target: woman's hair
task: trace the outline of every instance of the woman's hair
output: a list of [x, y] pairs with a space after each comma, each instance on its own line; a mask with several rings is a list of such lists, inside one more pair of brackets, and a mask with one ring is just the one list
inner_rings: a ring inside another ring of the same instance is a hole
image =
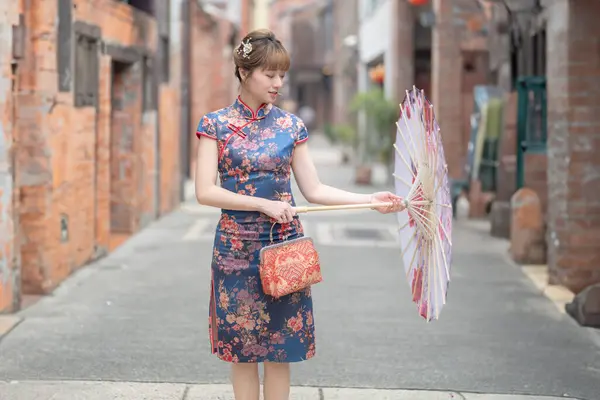
[[259, 29], [249, 33], [243, 38], [241, 43], [235, 48], [233, 56], [235, 67], [235, 75], [241, 83], [242, 79], [239, 70], [244, 69], [251, 74], [255, 69], [260, 68], [270, 70], [280, 70], [287, 71], [290, 66], [290, 57], [287, 51], [283, 45], [276, 37], [274, 33], [267, 29]]

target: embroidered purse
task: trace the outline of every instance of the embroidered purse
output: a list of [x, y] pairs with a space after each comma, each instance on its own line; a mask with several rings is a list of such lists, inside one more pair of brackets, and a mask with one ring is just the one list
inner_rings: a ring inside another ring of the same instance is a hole
[[277, 298], [299, 291], [322, 281], [319, 255], [315, 248], [312, 238], [306, 236], [273, 244], [273, 225], [270, 232], [271, 244], [260, 249], [260, 256], [259, 272], [264, 294]]

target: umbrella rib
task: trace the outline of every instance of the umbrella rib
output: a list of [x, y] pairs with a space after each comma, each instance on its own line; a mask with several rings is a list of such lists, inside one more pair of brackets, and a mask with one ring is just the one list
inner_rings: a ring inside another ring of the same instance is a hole
[[[412, 137], [412, 130], [408, 124], [406, 114], [407, 113], [402, 110], [402, 105], [401, 103], [400, 107], [403, 112], [402, 116], [400, 119], [404, 120], [404, 124], [407, 129], [407, 133], [409, 136], [410, 141], [412, 145], [413, 146], [409, 146], [407, 141], [404, 136], [397, 121], [396, 123], [398, 128], [402, 136], [402, 138], [407, 148], [411, 148], [416, 154], [417, 150], [417, 149], [412, 140], [411, 135]], [[413, 115], [412, 113], [411, 116]]]
[[412, 235], [410, 240], [409, 241], [406, 245], [406, 247], [402, 252], [402, 259], [405, 256], [406, 252], [414, 240], [415, 239], [415, 235]]
[[[451, 246], [452, 244], [451, 239], [449, 235], [447, 233], [444, 226], [440, 222], [439, 227], [444, 231], [444, 235], [448, 238], [447, 239]], [[432, 215], [436, 216], [437, 214], [425, 208], [422, 208], [423, 211], [431, 215]], [[423, 216], [426, 220], [432, 223], [434, 222], [430, 220], [427, 217]]]
[[[406, 160], [404, 156], [400, 151], [396, 145], [397, 144], [393, 144], [393, 146], [396, 152], [401, 158], [405, 164], [405, 165], [407, 168], [411, 173], [414, 179], [415, 178], [416, 180], [416, 176], [413, 171], [411, 167]], [[412, 162], [412, 159], [411, 160]]]
[[426, 227], [425, 221], [431, 223], [429, 224], [434, 224], [434, 221], [431, 220], [424, 215], [420, 212], [421, 210], [429, 213], [432, 214], [431, 212], [424, 207], [410, 207], [410, 203], [409, 205], [409, 211], [413, 211], [410, 215], [416, 216], [418, 215], [419, 222], [421, 222], [422, 228], [428, 232], [428, 233], [433, 234], [434, 231], [432, 229], [428, 223]]
[[[408, 130], [409, 134], [410, 132], [409, 139], [412, 145], [412, 147], [415, 153], [419, 153], [419, 149], [416, 144], [413, 140], [412, 135], [412, 130], [408, 124], [406, 117], [401, 119], [404, 121], [404, 124]], [[413, 110], [411, 106], [411, 110], [412, 114], [410, 115], [414, 115], [414, 108]], [[407, 147], [410, 147], [408, 144], [407, 145]]]
[[442, 230], [444, 233], [444, 235], [447, 239], [450, 245], [452, 246], [452, 242], [450, 237], [447, 232], [443, 224], [441, 222], [439, 225]]
[[411, 188], [412, 186], [412, 184], [410, 184], [405, 180], [401, 177], [396, 174], [393, 174], [394, 178], [400, 181], [405, 184], [408, 188]]
[[410, 223], [410, 221], [407, 221], [406, 223], [402, 225], [399, 229], [399, 231], [401, 231], [408, 227]]
[[415, 220], [421, 232], [427, 239], [431, 240], [431, 239], [433, 232], [432, 232], [430, 227], [421, 219], [420, 220], [418, 216]]
[[[427, 294], [426, 303], [427, 307], [426, 314], [427, 315], [426, 319], [429, 320], [430, 308], [430, 304], [431, 286], [429, 283], [431, 279], [431, 270], [429, 262], [429, 254], [430, 256], [429, 247], [429, 242], [430, 244], [429, 240], [426, 245], [425, 244], [426, 250], [423, 256], [424, 262], [424, 264], [427, 268]], [[423, 290], [422, 291], [423, 293], [424, 289], [424, 285], [422, 285]]]
[[[442, 250], [441, 253], [443, 261], [443, 263], [448, 281], [450, 281], [450, 275], [448, 263], [446, 257], [445, 251], [441, 238], [438, 234], [436, 237], [438, 243]], [[446, 237], [448, 237], [447, 234]]]
[[[424, 276], [421, 272], [421, 283], [420, 294], [419, 307], [422, 302], [424, 290], [423, 280]], [[417, 267], [420, 268], [423, 270], [425, 267], [425, 263], [423, 263]], [[420, 258], [423, 257], [423, 254], [421, 250], [420, 257]]]
[[[417, 293], [416, 288], [416, 286], [413, 286], [411, 282], [410, 287], [411, 285], [411, 291], [413, 302], [414, 300], [415, 294]], [[418, 247], [416, 245], [415, 250], [412, 257], [411, 266], [414, 262], [415, 258], [417, 254]], [[417, 272], [419, 268], [419, 265], [412, 270], [414, 273], [415, 277], [417, 276]], [[422, 279], [423, 276], [421, 274], [421, 292], [420, 294], [422, 299], [423, 290]], [[408, 277], [407, 275], [407, 279], [410, 279], [409, 275]]]
[[[417, 153], [417, 150], [415, 146], [411, 146], [409, 145], [407, 140], [404, 135], [404, 133], [400, 127], [400, 125], [397, 120], [396, 122], [397, 130], [400, 134], [400, 136], [408, 152], [411, 157], [411, 162], [413, 158], [412, 155]], [[412, 135], [412, 131], [410, 127], [408, 126], [406, 122], [405, 121], [405, 126], [406, 126], [408, 130], [407, 135]], [[405, 118], [400, 118], [403, 119]]]
[[426, 233], [429, 237], [431, 234], [428, 227], [425, 224], [419, 213], [413, 209], [413, 212], [409, 207], [409, 212], [410, 214], [413, 218], [415, 222], [418, 226], [422, 233]]
[[[430, 267], [432, 267], [431, 275], [433, 275], [432, 280], [428, 286], [430, 293], [428, 296], [429, 298], [429, 304], [431, 308], [432, 313], [435, 317], [437, 313], [435, 306], [437, 305], [437, 300], [438, 294], [436, 286], [437, 268], [437, 261], [435, 257], [433, 242], [430, 242], [429, 247], [429, 251], [428, 255], [430, 260]], [[434, 300], [432, 303], [431, 296]], [[431, 294], [433, 291], [433, 297]]]
[[[439, 272], [436, 268], [436, 276], [440, 275], [440, 278], [436, 278], [436, 281], [438, 281], [441, 292], [442, 297], [442, 301], [445, 306], [446, 302], [446, 290], [441, 279], [441, 275], [437, 273]], [[444, 251], [443, 247], [439, 246], [442, 248], [437, 248], [435, 254], [436, 261], [436, 265], [439, 266], [441, 257], [439, 253], [443, 252]]]
[[[439, 297], [442, 297], [442, 301], [445, 305], [445, 301], [443, 295], [443, 289], [442, 282], [440, 278], [437, 249], [434, 255], [435, 263], [436, 267], [434, 273], [434, 278], [436, 286], [436, 290], [434, 291], [434, 295], [436, 300], [435, 305], [435, 318], [438, 319], [439, 317]], [[440, 290], [440, 292], [437, 291], [438, 287]]]
[[[411, 260], [409, 264], [409, 268], [406, 272], [406, 273], [407, 279], [409, 274], [412, 269], [412, 266], [414, 262], [418, 248], [419, 247], [415, 245], [415, 248], [412, 255]], [[413, 239], [416, 236], [412, 236]], [[408, 250], [408, 245], [407, 248]], [[412, 243], [412, 240], [411, 241]]]
[[[415, 116], [416, 115], [416, 111], [414, 107], [412, 105], [410, 100], [410, 96], [408, 90], [405, 90], [406, 97], [409, 99], [408, 104], [411, 109], [411, 116]], [[412, 138], [412, 131], [408, 125], [407, 121], [408, 120], [404, 119], [405, 124], [411, 133], [410, 140], [412, 144], [413, 142], [414, 149], [418, 152], [417, 146], [416, 145]]]

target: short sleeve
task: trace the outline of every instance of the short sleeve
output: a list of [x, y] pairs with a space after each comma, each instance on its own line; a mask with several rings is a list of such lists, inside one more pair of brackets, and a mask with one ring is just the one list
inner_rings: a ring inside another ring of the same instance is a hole
[[298, 132], [296, 142], [296, 144], [300, 144], [306, 142], [308, 139], [308, 131], [303, 121], [299, 120], [298, 123]]
[[213, 124], [206, 114], [200, 121], [196, 131], [196, 135], [198, 139], [203, 136], [216, 140], [217, 139], [216, 130]]

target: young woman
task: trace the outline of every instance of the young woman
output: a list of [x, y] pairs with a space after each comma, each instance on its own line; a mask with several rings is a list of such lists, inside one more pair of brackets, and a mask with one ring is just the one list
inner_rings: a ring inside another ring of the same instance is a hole
[[[308, 202], [324, 205], [371, 203], [381, 214], [401, 211], [401, 198], [389, 192], [380, 192], [369, 195], [346, 192], [321, 183], [309, 153], [307, 129], [299, 118], [273, 105], [290, 64], [289, 54], [279, 40], [269, 30], [258, 30], [248, 34], [234, 51], [235, 75], [241, 83], [240, 95], [230, 106], [203, 116], [196, 133], [199, 139], [195, 185], [197, 199], [200, 204], [221, 208], [222, 212], [216, 233], [213, 250], [209, 326], [212, 353], [225, 361], [232, 362], [232, 382], [236, 400], [259, 400], [258, 363], [264, 362], [264, 400], [288, 400], [290, 388], [290, 374], [289, 363], [307, 360], [315, 355], [314, 319], [310, 288], [278, 299], [265, 295], [261, 289], [258, 266], [260, 249], [270, 243], [270, 230], [274, 223], [273, 241], [277, 242], [303, 236], [302, 226], [294, 210], [295, 202], [291, 190], [290, 176], [293, 171], [300, 190]], [[392, 206], [376, 206], [385, 203], [393, 202]]]

